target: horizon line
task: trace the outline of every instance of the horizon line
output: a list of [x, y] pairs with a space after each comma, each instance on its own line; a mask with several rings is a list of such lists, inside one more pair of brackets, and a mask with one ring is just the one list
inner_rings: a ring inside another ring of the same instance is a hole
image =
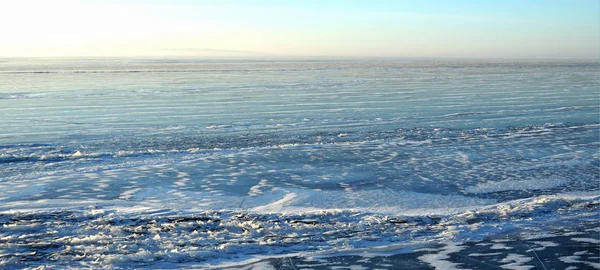
[[600, 60], [600, 56], [525, 56], [492, 57], [482, 56], [362, 56], [358, 55], [338, 56], [314, 55], [289, 55], [264, 54], [251, 56], [247, 55], [219, 56], [193, 55], [111, 55], [64, 55], [42, 56], [27, 56], [23, 55], [11, 56], [6, 56], [0, 55], [0, 59], [78, 59], [132, 59], [196, 59], [219, 60], [256, 60], [263, 59], [267, 60], [274, 59], [315, 59], [313, 60], [326, 59], [352, 60], [361, 59], [458, 59], [478, 59], [482, 60], [489, 59], [507, 59], [505, 60], [518, 59], [557, 59], [592, 60]]

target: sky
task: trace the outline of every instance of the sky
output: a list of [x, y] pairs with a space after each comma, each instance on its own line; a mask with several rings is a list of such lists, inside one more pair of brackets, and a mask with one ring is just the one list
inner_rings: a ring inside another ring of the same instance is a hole
[[451, 0], [445, 1], [371, 0], [106, 0], [0, 0], [0, 57], [121, 56], [125, 56], [274, 57], [298, 56], [303, 57], [426, 57], [511, 58], [598, 58], [600, 54], [600, 1], [596, 0]]

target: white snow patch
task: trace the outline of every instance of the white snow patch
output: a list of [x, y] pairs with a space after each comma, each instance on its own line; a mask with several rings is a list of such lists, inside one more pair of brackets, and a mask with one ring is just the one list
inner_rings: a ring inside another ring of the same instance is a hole
[[571, 240], [581, 242], [586, 242], [594, 244], [600, 244], [600, 240], [591, 238], [571, 238]]
[[284, 207], [284, 204], [294, 199], [297, 195], [294, 193], [289, 193], [279, 200], [272, 203], [266, 205], [253, 208], [252, 210], [258, 212], [275, 212], [282, 211]]
[[500, 261], [503, 263], [507, 263], [507, 264], [500, 266], [505, 269], [521, 270], [525, 270], [535, 268], [535, 266], [529, 265], [523, 265], [533, 260], [533, 258], [531, 257], [524, 256], [520, 254], [508, 254], [505, 258]]
[[596, 262], [582, 261], [580, 256], [579, 256], [573, 255], [575, 256], [567, 256], [559, 257], [558, 259], [563, 262], [566, 263], [570, 263], [574, 264], [575, 263], [580, 263], [589, 265], [596, 269], [600, 269], [600, 263]]
[[276, 268], [268, 262], [257, 262], [259, 263], [252, 264], [252, 265], [240, 268], [238, 269], [243, 270], [275, 270]]
[[460, 269], [456, 267], [460, 264], [449, 262], [445, 259], [449, 259], [449, 254], [459, 252], [465, 248], [454, 243], [448, 243], [439, 253], [422, 255], [418, 259], [431, 265], [436, 269], [446, 269], [444, 270]]
[[465, 188], [465, 192], [476, 194], [496, 192], [512, 190], [535, 190], [546, 189], [561, 186], [569, 183], [569, 181], [565, 179], [557, 178], [552, 178], [548, 179], [536, 179], [514, 180], [506, 180], [495, 182], [488, 182], [482, 183], [472, 186]]

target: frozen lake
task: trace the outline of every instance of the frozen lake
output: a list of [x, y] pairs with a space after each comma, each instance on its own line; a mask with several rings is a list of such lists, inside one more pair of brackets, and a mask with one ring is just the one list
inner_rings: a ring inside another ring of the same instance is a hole
[[[600, 194], [600, 65], [596, 62], [561, 60], [551, 61], [467, 60], [243, 61], [112, 59], [0, 59], [0, 268], [48, 266], [78, 268], [110, 266], [117, 268], [157, 267], [162, 268], [243, 266], [250, 267], [335, 267], [330, 258], [338, 258], [342, 266], [440, 268], [499, 266], [526, 269], [548, 265], [559, 267], [600, 267], [597, 258], [600, 249], [598, 213]], [[562, 254], [543, 260], [537, 254]]]

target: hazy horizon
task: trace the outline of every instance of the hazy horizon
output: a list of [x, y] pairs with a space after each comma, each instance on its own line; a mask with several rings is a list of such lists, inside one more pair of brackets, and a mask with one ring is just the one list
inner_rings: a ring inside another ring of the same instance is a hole
[[0, 18], [1, 25], [9, 25], [0, 36], [0, 57], [132, 57], [279, 58], [549, 58], [574, 58], [597, 59], [600, 55], [600, 1], [505, 1], [501, 2], [447, 1], [410, 2], [406, 1], [251, 1], [201, 1], [179, 0], [129, 1], [65, 0], [50, 2], [26, 0], [1, 4], [5, 14]]
[[429, 57], [425, 56], [421, 57], [383, 56], [309, 56], [295, 56], [291, 55], [275, 56], [271, 55], [251, 57], [221, 55], [217, 56], [193, 55], [147, 55], [125, 56], [105, 56], [83, 55], [75, 55], [73, 56], [0, 56], [0, 62], [25, 60], [40, 61], [59, 61], [63, 60], [84, 61], [114, 61], [139, 60], [158, 61], [163, 60], [205, 62], [275, 62], [283, 61], [316, 62], [342, 62], [347, 61], [370, 62], [374, 61], [393, 62], [429, 62], [433, 61], [438, 62], [469, 62], [480, 63], [489, 62], [491, 63], [516, 62], [596, 62], [600, 61], [600, 56], [596, 57], [454, 57], [450, 56], [446, 57]]

